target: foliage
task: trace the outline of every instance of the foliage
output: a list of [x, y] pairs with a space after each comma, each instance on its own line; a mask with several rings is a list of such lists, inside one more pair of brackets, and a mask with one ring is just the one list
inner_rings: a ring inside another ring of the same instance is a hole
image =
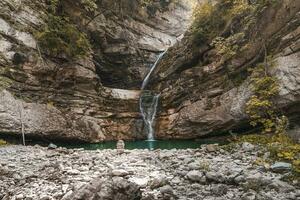
[[215, 37], [220, 36], [226, 31], [230, 31], [230, 36], [239, 32], [244, 32], [251, 29], [251, 25], [254, 25], [257, 20], [261, 11], [267, 6], [273, 6], [282, 0], [259, 0], [255, 1], [241, 0], [227, 0], [211, 1], [207, 0], [198, 5], [194, 10], [194, 18], [191, 30], [191, 32], [194, 42], [199, 43], [203, 43], [212, 41]]
[[[48, 16], [47, 23], [40, 32], [39, 30], [35, 35], [43, 51], [44, 51], [52, 56], [58, 56], [63, 55], [69, 58], [74, 59], [86, 56], [89, 52], [90, 46], [89, 40], [87, 38], [86, 34], [82, 33], [76, 26], [76, 25], [70, 22], [69, 18], [65, 16], [61, 16], [56, 13], [58, 5], [61, 3], [61, 0], [51, 0], [49, 7], [49, 12]], [[85, 9], [96, 9], [96, 5], [94, 0], [81, 0], [82, 3]]]
[[217, 55], [222, 56], [224, 60], [230, 59], [231, 58], [237, 54], [237, 49], [238, 51], [239, 47], [238, 43], [244, 38], [244, 34], [242, 33], [237, 33], [225, 39], [226, 38], [220, 37], [216, 37], [213, 41], [211, 45], [215, 47], [217, 52]]
[[[91, 12], [92, 12], [96, 11], [98, 7], [96, 3], [98, 1], [96, 0], [80, 0], [73, 3], [79, 3], [81, 7], [85, 9], [86, 11]], [[53, 14], [57, 14], [57, 10], [60, 4], [61, 6], [65, 0], [49, 0], [49, 12]]]
[[239, 138], [238, 142], [240, 143], [245, 142], [249, 142], [253, 144], [260, 145], [264, 147], [270, 152], [270, 156], [271, 160], [264, 162], [280, 161], [288, 162], [292, 164], [294, 172], [296, 172], [299, 176], [300, 172], [300, 144], [293, 142], [293, 141], [287, 134], [283, 133], [279, 133], [272, 136], [268, 135], [250, 135]]
[[7, 145], [7, 142], [4, 140], [0, 139], [0, 146]]
[[[202, 42], [207, 42], [211, 40], [220, 35], [220, 34], [225, 28], [230, 23], [236, 18], [242, 17], [242, 16], [252, 12], [254, 6], [248, 3], [248, 1], [242, 0], [221, 0], [214, 4], [210, 1], [206, 1], [200, 4], [195, 8], [194, 13], [194, 20], [192, 26], [192, 34], [195, 41]], [[241, 18], [244, 20], [247, 18]]]
[[98, 1], [96, 0], [82, 0], [80, 1], [86, 11], [92, 12], [96, 11], [98, 7], [96, 3]]
[[154, 4], [158, 2], [162, 5], [160, 6], [167, 5], [172, 2], [175, 3], [176, 3], [179, 1], [177, 0], [161, 1], [149, 0], [148, 0], [139, 0], [140, 4], [144, 7], [152, 6]]
[[70, 23], [69, 22], [68, 18], [57, 16], [49, 15], [48, 23], [41, 32], [36, 33], [36, 38], [37, 38], [42, 49], [48, 53], [53, 56], [57, 56], [63, 54], [70, 58], [76, 58], [86, 56], [90, 48], [90, 44], [85, 34], [80, 32], [76, 27], [76, 26]]
[[263, 125], [263, 133], [268, 133], [273, 132], [280, 133], [284, 132], [288, 122], [287, 118], [284, 116], [279, 117], [276, 112], [276, 107], [273, 100], [279, 92], [279, 86], [275, 77], [273, 77], [267, 73], [267, 68], [266, 64], [260, 64], [252, 70], [251, 81], [253, 94], [249, 100], [246, 104], [246, 112], [249, 116], [251, 121], [250, 124], [253, 126]]
[[195, 9], [193, 14], [194, 18], [191, 28], [193, 39], [196, 43], [202, 43], [212, 39], [217, 36], [220, 31], [225, 27], [225, 23], [226, 23], [223, 17], [223, 14], [219, 12], [217, 8], [209, 2], [206, 2], [197, 6]]
[[0, 69], [0, 91], [9, 87], [10, 87], [11, 83], [12, 85], [12, 80], [4, 76], [5, 73], [7, 72], [8, 68], [3, 67], [1, 68]]

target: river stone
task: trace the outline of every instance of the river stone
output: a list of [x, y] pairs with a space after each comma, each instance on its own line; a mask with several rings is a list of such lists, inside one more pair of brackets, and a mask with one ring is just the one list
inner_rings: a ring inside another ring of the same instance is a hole
[[218, 144], [209, 144], [206, 146], [206, 150], [209, 152], [216, 152], [219, 148]]
[[197, 170], [201, 167], [200, 166], [198, 162], [193, 162], [188, 164], [188, 168], [191, 170]]
[[246, 142], [245, 141], [242, 145], [242, 149], [245, 151], [250, 151], [254, 150], [255, 146], [253, 144]]
[[154, 180], [151, 180], [150, 185], [151, 188], [153, 189], [161, 187], [167, 184], [168, 182], [167, 177], [164, 175], [160, 175], [162, 176], [158, 176], [152, 179]]
[[145, 188], [147, 185], [149, 181], [149, 178], [147, 177], [141, 177], [143, 178], [136, 177], [132, 177], [128, 179], [129, 181], [134, 183], [141, 187], [141, 188]]
[[51, 143], [48, 145], [48, 149], [56, 149], [57, 147], [58, 146], [52, 143]]
[[292, 165], [290, 163], [282, 162], [277, 162], [275, 163], [270, 167], [272, 171], [280, 173], [283, 172], [290, 171], [292, 169]]
[[194, 170], [189, 172], [188, 171], [187, 175], [186, 175], [189, 180], [196, 182], [200, 182], [202, 177], [203, 177], [203, 173], [199, 171]]
[[256, 199], [256, 195], [254, 193], [250, 192], [243, 194], [242, 198], [240, 199], [245, 200], [255, 200]]
[[174, 191], [173, 193], [173, 189], [170, 185], [166, 185], [162, 187], [158, 190], [163, 194], [173, 195]]
[[116, 169], [112, 170], [112, 175], [115, 176], [125, 176], [129, 174], [129, 172], [123, 169]]
[[218, 184], [220, 185], [216, 185], [212, 187], [212, 193], [218, 196], [221, 196], [227, 193], [228, 189], [228, 186], [227, 186], [223, 184]]

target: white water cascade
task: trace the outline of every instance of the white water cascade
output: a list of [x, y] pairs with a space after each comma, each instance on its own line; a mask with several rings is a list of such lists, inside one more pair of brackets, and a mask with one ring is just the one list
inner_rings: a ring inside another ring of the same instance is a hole
[[154, 94], [150, 91], [146, 91], [144, 90], [148, 83], [151, 75], [154, 70], [163, 56], [166, 52], [167, 51], [163, 51], [158, 57], [156, 61], [151, 68], [149, 72], [143, 81], [141, 89], [142, 91], [140, 99], [140, 109], [146, 129], [147, 133], [147, 137], [148, 141], [153, 141], [155, 140], [154, 135], [154, 126], [158, 103], [160, 95], [161, 94]]

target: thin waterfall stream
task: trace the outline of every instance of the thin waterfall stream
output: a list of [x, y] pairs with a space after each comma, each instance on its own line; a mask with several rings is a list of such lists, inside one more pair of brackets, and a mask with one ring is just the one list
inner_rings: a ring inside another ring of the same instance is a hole
[[141, 93], [140, 100], [139, 104], [141, 113], [142, 115], [146, 130], [147, 134], [147, 140], [151, 142], [151, 141], [155, 141], [155, 134], [154, 129], [156, 113], [157, 113], [157, 108], [159, 100], [160, 94], [155, 94], [151, 91], [145, 90], [146, 87], [149, 81], [151, 75], [154, 70], [163, 56], [166, 52], [167, 51], [163, 51], [158, 57], [156, 61], [152, 66], [149, 72], [143, 81], [141, 89]]

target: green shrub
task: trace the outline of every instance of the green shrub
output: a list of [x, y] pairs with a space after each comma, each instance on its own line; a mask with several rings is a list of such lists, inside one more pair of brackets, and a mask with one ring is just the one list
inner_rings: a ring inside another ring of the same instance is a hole
[[[64, 0], [50, 0], [48, 7], [48, 12], [45, 26], [42, 29], [42, 30], [35, 33], [36, 38], [42, 50], [46, 53], [54, 57], [65, 56], [69, 59], [74, 59], [86, 56], [89, 52], [91, 46], [87, 37], [86, 34], [79, 30], [77, 26], [69, 20], [68, 16], [64, 16], [67, 14], [64, 11]], [[73, 3], [78, 3], [87, 11], [91, 12], [96, 10], [97, 8], [96, 0], [82, 0]]]
[[0, 139], [0, 146], [7, 145], [8, 143], [4, 140]]
[[10, 86], [12, 83], [12, 81], [8, 78], [1, 76], [0, 77], [0, 91], [9, 87], [10, 87]]
[[214, 4], [210, 1], [206, 1], [200, 4], [195, 8], [194, 13], [194, 19], [191, 30], [194, 40], [198, 42], [205, 42], [209, 41], [218, 36], [220, 36], [220, 34], [224, 29], [233, 19], [251, 12], [253, 10], [253, 6], [248, 3], [248, 1], [240, 0], [221, 0]]
[[287, 134], [283, 133], [279, 133], [272, 136], [273, 135], [263, 135], [259, 134], [251, 135], [244, 136], [238, 139], [238, 143], [247, 142], [249, 142], [253, 144], [260, 145], [266, 148], [266, 150], [270, 152], [270, 159], [272, 160], [267, 160], [260, 163], [278, 161], [282, 161], [291, 163], [293, 167], [294, 172], [299, 176], [300, 174], [300, 144], [297, 143], [292, 140]]
[[194, 18], [193, 23], [191, 27], [191, 31], [193, 39], [197, 44], [207, 42], [217, 36], [221, 30], [225, 27], [226, 22], [223, 17], [223, 14], [219, 12], [218, 11], [217, 7], [216, 7], [209, 2], [206, 2], [196, 7], [194, 11]]
[[260, 0], [251, 2], [246, 0], [220, 0], [212, 2], [212, 1], [207, 0], [198, 5], [194, 10], [194, 19], [191, 28], [191, 34], [193, 39], [196, 44], [210, 42], [216, 37], [224, 34], [225, 29], [231, 32], [225, 35], [232, 35], [238, 33], [235, 31], [241, 32], [245, 32], [251, 29], [256, 22], [260, 18], [259, 14], [266, 7], [276, 5], [283, 0]]
[[49, 15], [46, 26], [44, 27], [42, 31], [36, 33], [35, 35], [37, 39], [42, 50], [52, 56], [57, 56], [64, 55], [70, 58], [77, 58], [86, 56], [88, 53], [90, 48], [90, 44], [88, 40], [86, 35], [78, 30], [77, 27], [69, 22], [68, 18], [59, 16]]
[[278, 95], [279, 91], [279, 87], [277, 79], [273, 77], [267, 73], [267, 66], [261, 64], [252, 69], [251, 81], [253, 94], [249, 100], [246, 104], [246, 112], [249, 116], [251, 121], [250, 124], [253, 126], [258, 126], [262, 125], [263, 129], [263, 133], [282, 133], [285, 131], [288, 121], [285, 116], [278, 116], [276, 106], [273, 99]]
[[222, 56], [224, 60], [227, 60], [231, 58], [236, 55], [239, 48], [239, 42], [244, 38], [244, 34], [242, 33], [238, 33], [226, 38], [221, 37], [217, 37], [212, 41], [211, 45], [215, 47], [217, 54], [217, 55]]

